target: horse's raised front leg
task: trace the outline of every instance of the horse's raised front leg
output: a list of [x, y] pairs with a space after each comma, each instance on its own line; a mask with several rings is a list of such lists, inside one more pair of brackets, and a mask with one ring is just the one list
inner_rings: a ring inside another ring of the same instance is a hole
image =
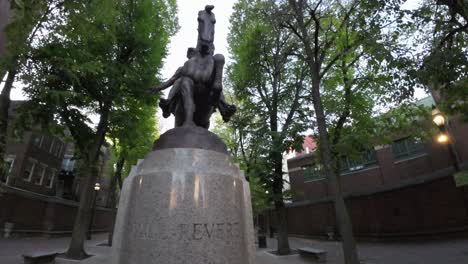
[[219, 54], [217, 54], [213, 56], [215, 64], [215, 72], [213, 86], [212, 85], [213, 93], [213, 97], [215, 101], [215, 103], [217, 103], [219, 99], [223, 88], [222, 84], [223, 76], [223, 68], [225, 63], [225, 59], [223, 55]]

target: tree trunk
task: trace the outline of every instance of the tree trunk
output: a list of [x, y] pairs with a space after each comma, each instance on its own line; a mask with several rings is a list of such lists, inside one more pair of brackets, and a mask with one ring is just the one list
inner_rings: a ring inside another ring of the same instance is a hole
[[88, 161], [83, 169], [84, 173], [85, 183], [81, 192], [80, 202], [73, 229], [72, 237], [66, 256], [71, 259], [75, 259], [79, 260], [88, 257], [88, 255], [84, 249], [84, 243], [90, 222], [91, 218], [93, 203], [94, 186], [96, 182], [98, 171], [97, 167], [96, 162]]
[[340, 182], [339, 174], [334, 173], [334, 168], [332, 168], [333, 160], [330, 140], [327, 128], [326, 120], [321, 98], [320, 90], [321, 80], [323, 58], [328, 50], [321, 50], [325, 47], [320, 43], [321, 40], [319, 32], [322, 28], [320, 24], [320, 17], [318, 20], [315, 11], [311, 13], [315, 23], [315, 31], [312, 38], [310, 35], [310, 27], [307, 27], [304, 18], [304, 9], [307, 1], [300, 1], [288, 0], [289, 3], [293, 9], [295, 18], [297, 23], [297, 28], [294, 32], [301, 40], [303, 44], [306, 56], [306, 61], [312, 81], [312, 101], [315, 112], [317, 125], [319, 134], [319, 146], [320, 160], [327, 178], [330, 191], [333, 195], [336, 219], [343, 242], [344, 259], [346, 264], [359, 264], [355, 241], [353, 235], [352, 226], [343, 197]]
[[87, 229], [91, 220], [91, 216], [93, 204], [94, 187], [96, 182], [99, 170], [97, 165], [100, 155], [100, 149], [104, 142], [108, 124], [110, 105], [106, 105], [102, 111], [100, 119], [94, 139], [88, 144], [83, 144], [90, 146], [89, 148], [80, 150], [84, 154], [85, 160], [85, 166], [84, 170], [85, 174], [85, 183], [81, 192], [80, 202], [73, 229], [72, 238], [65, 257], [72, 259], [85, 259], [88, 255], [84, 249], [84, 242], [86, 238]]
[[278, 244], [277, 251], [278, 255], [287, 255], [291, 252], [289, 244], [287, 225], [287, 220], [286, 209], [283, 201], [276, 201], [275, 204], [276, 217], [277, 225], [277, 240]]
[[343, 249], [345, 261], [346, 264], [359, 264], [355, 239], [354, 239], [351, 221], [345, 203], [342, 193], [339, 175], [336, 174], [331, 166], [333, 163], [330, 141], [326, 125], [326, 120], [320, 94], [320, 82], [317, 78], [313, 81], [312, 94], [313, 104], [316, 116], [317, 124], [319, 132], [319, 147], [321, 162], [324, 167], [325, 174], [327, 177], [329, 185], [333, 195], [336, 218], [341, 236], [343, 241]]
[[286, 255], [290, 254], [290, 249], [288, 237], [287, 222], [287, 218], [285, 205], [283, 199], [283, 195], [282, 160], [282, 156], [280, 152], [275, 151], [273, 155], [274, 155], [274, 160], [275, 172], [273, 186], [273, 194], [275, 198], [275, 203], [276, 219], [278, 231], [277, 239], [278, 243], [277, 251], [278, 255]]
[[0, 95], [0, 173], [4, 173], [4, 156], [5, 156], [8, 133], [8, 114], [11, 100], [10, 99], [10, 95], [13, 85], [17, 72], [16, 68], [9, 72], [3, 89]]
[[110, 188], [111, 192], [109, 195], [109, 201], [108, 205], [112, 210], [112, 219], [111, 228], [108, 237], [108, 245], [112, 247], [112, 242], [113, 238], [114, 230], [116, 219], [116, 212], [117, 214], [116, 205], [116, 194], [115, 194], [117, 186], [117, 182], [120, 177], [121, 179], [121, 175], [124, 163], [125, 163], [125, 159], [121, 156], [118, 161], [116, 166], [116, 170], [111, 182], [111, 186]]

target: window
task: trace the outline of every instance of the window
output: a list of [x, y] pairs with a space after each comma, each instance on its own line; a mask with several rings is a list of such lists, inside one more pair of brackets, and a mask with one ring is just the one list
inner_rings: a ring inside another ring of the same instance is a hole
[[373, 150], [368, 150], [363, 152], [356, 157], [351, 158], [346, 156], [342, 157], [340, 161], [341, 172], [344, 173], [351, 172], [363, 169], [372, 165], [373, 165], [377, 164], [377, 160], [375, 151], [372, 149]]
[[54, 152], [54, 155], [58, 157], [60, 157], [61, 151], [62, 153], [63, 143], [59, 141], [58, 140], [56, 148]]
[[1, 181], [5, 183], [8, 183], [8, 178], [13, 168], [15, 159], [15, 155], [10, 155], [5, 158], [4, 170], [0, 178], [1, 178]]
[[73, 171], [75, 162], [72, 155], [65, 155], [62, 161], [62, 167], [61, 169], [65, 171]]
[[323, 174], [322, 167], [320, 164], [315, 164], [311, 166], [307, 166], [303, 167], [304, 173], [304, 181], [309, 181], [316, 180], [320, 179], [325, 178]]
[[47, 151], [50, 151], [51, 144], [53, 144], [53, 140], [51, 143], [51, 139], [48, 137], [46, 137], [44, 136], [40, 147]]
[[36, 165], [36, 161], [32, 159], [27, 159], [25, 167], [23, 174], [23, 179], [26, 181], [31, 181], [34, 171]]
[[51, 143], [49, 150], [50, 153], [54, 153], [54, 148], [56, 144], [54, 143], [56, 143], [54, 138], [52, 138]]
[[46, 172], [46, 170], [47, 166], [43, 164], [40, 164], [37, 169], [36, 171], [37, 173], [35, 176], [34, 184], [35, 183], [37, 185], [42, 185]]
[[45, 185], [48, 188], [52, 188], [53, 186], [54, 181], [56, 176], [56, 170], [54, 169], [49, 169], [49, 172], [46, 178]]
[[423, 142], [419, 139], [411, 138], [404, 138], [393, 142], [392, 146], [392, 150], [393, 154], [396, 159], [400, 159], [413, 156], [424, 152], [424, 146]]

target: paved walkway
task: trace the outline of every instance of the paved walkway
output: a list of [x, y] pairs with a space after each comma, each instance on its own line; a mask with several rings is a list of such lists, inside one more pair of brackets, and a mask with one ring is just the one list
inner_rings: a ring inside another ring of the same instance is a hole
[[[68, 247], [70, 241], [70, 237], [56, 238], [49, 239], [38, 237], [34, 237], [32, 238], [20, 238], [6, 239], [0, 238], [0, 264], [19, 264], [23, 263], [22, 254], [36, 251], [47, 252], [65, 252]], [[97, 256], [87, 259], [89, 260], [104, 257], [105, 260], [109, 247], [96, 246], [106, 240], [108, 234], [94, 234], [91, 241], [85, 241], [85, 246], [88, 253]], [[79, 262], [71, 262], [69, 261], [63, 262], [59, 260], [55, 262], [58, 264], [73, 263], [75, 264]], [[88, 263], [102, 263], [93, 261]]]
[[[363, 264], [464, 264], [468, 263], [468, 239], [463, 239], [459, 240], [422, 242], [394, 243], [359, 243], [359, 249], [360, 257]], [[52, 239], [36, 238], [24, 238], [20, 239], [0, 239], [0, 264], [18, 264], [23, 263], [21, 254], [33, 251], [51, 251], [64, 252], [68, 246], [69, 238], [56, 238]], [[93, 240], [86, 242], [86, 251], [94, 256], [81, 262], [59, 259], [55, 262], [58, 264], [108, 264], [108, 256], [111, 248], [97, 245], [106, 241], [106, 234], [93, 235]], [[290, 238], [290, 243], [292, 248], [307, 246], [325, 249], [328, 253], [328, 263], [333, 264], [343, 264], [341, 246], [339, 242], [332, 242], [302, 239], [296, 238]], [[303, 259], [299, 255], [282, 256], [275, 256], [267, 252], [275, 249], [276, 245], [276, 240], [268, 239], [268, 249], [264, 249], [256, 251], [256, 264], [297, 264], [314, 263]]]
[[[468, 264], [468, 239], [461, 239], [459, 240], [441, 241], [394, 243], [360, 243], [358, 246], [360, 261], [364, 264]], [[335, 242], [312, 240], [296, 238], [290, 238], [290, 244], [292, 248], [297, 248], [306, 246], [323, 249], [327, 251], [327, 263], [338, 264], [344, 264], [343, 260], [341, 243]], [[273, 256], [267, 252], [276, 247], [276, 240], [269, 240], [268, 245], [269, 249], [265, 250], [257, 251], [257, 264], [295, 264], [312, 263], [296, 255], [281, 257]]]

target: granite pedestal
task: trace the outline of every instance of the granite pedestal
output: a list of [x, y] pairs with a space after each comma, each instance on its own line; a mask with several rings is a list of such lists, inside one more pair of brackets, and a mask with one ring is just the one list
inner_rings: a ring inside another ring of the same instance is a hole
[[[119, 205], [113, 243], [112, 264], [121, 264], [253, 264], [254, 244], [253, 223], [249, 187], [241, 170], [224, 151], [204, 149], [195, 145], [190, 148], [180, 148], [183, 142], [179, 141], [161, 146], [155, 143], [155, 150], [150, 153], [132, 169], [130, 176], [125, 180]], [[203, 143], [202, 135], [199, 142]], [[163, 135], [160, 140], [165, 140]]]

